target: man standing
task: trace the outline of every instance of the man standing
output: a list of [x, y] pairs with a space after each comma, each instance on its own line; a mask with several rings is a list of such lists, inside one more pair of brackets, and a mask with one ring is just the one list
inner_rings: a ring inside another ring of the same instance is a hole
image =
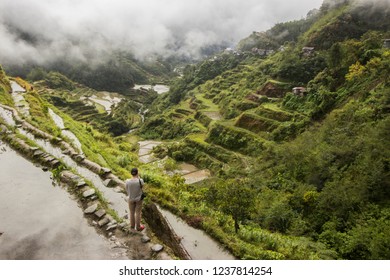
[[138, 231], [142, 231], [145, 227], [141, 224], [142, 202], [142, 193], [143, 193], [142, 189], [144, 182], [139, 176], [137, 168], [133, 168], [131, 171], [132, 178], [126, 180], [126, 188], [128, 196], [129, 209], [130, 215], [129, 213], [130, 225], [131, 229], [135, 229]]

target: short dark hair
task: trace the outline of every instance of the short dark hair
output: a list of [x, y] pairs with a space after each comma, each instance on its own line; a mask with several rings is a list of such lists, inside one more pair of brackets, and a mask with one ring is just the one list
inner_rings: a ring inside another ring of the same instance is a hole
[[138, 169], [136, 168], [132, 168], [131, 172], [131, 176], [132, 175], [134, 176], [138, 174]]

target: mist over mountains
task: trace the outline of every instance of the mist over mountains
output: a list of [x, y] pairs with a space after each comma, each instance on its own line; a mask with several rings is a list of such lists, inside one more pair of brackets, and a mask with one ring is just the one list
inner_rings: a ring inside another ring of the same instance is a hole
[[42, 65], [61, 59], [91, 62], [96, 58], [100, 60], [114, 50], [130, 51], [138, 58], [144, 58], [153, 55], [168, 57], [172, 54], [197, 58], [206, 50], [211, 48], [233, 46], [241, 39], [255, 30], [265, 30], [277, 22], [305, 17], [308, 11], [314, 8], [318, 8], [323, 0], [295, 0], [291, 1], [277, 0], [258, 1], [254, 0], [238, 1], [234, 0], [194, 1], [164, 0], [133, 1], [83, 0], [79, 1], [67, 0], [57, 1], [42, 0], [1, 0], [0, 5], [0, 62], [6, 65], [13, 65], [23, 63], [31, 63]]

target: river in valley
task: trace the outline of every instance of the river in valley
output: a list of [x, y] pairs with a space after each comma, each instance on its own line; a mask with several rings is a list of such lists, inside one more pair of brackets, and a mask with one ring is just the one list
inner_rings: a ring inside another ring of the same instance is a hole
[[0, 168], [1, 172], [0, 181], [0, 259], [122, 259], [126, 259], [126, 251], [115, 247], [115, 245], [98, 234], [93, 227], [89, 225], [77, 203], [72, 198], [68, 192], [60, 186], [55, 184], [51, 177], [51, 173], [46, 172], [21, 156], [6, 145], [0, 141]]

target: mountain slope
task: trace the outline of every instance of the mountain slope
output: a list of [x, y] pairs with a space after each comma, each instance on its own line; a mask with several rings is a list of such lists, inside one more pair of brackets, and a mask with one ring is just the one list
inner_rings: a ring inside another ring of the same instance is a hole
[[[179, 140], [159, 151], [161, 157], [167, 155], [179, 161], [190, 161], [200, 166], [211, 168], [215, 179], [188, 192], [195, 198], [203, 197], [203, 208], [211, 207], [221, 215], [231, 213], [231, 209], [224, 203], [227, 186], [236, 188], [238, 193], [255, 191], [254, 199], [237, 201], [238, 205], [253, 205], [240, 216], [230, 216], [241, 239], [257, 245], [260, 240], [260, 228], [278, 232], [291, 236], [306, 236], [335, 251], [338, 258], [355, 259], [388, 259], [390, 255], [390, 240], [380, 233], [389, 231], [390, 175], [389, 163], [390, 99], [390, 50], [383, 45], [383, 40], [389, 38], [389, 3], [383, 2], [374, 7], [370, 1], [344, 1], [337, 5], [329, 5], [330, 1], [326, 1], [318, 14], [308, 20], [278, 25], [266, 33], [252, 35], [240, 44], [241, 50], [223, 54], [237, 60], [237, 64], [224, 68], [215, 77], [203, 74], [206, 63], [211, 70], [220, 63], [221, 58], [217, 56], [192, 67], [192, 71], [186, 73], [170, 96], [159, 97], [141, 131], [142, 136]], [[277, 40], [270, 41], [272, 32], [293, 29], [302, 25], [302, 32], [294, 35], [281, 48]], [[200, 225], [228, 244], [225, 237], [207, 226], [210, 221], [205, 221]], [[260, 53], [258, 48], [272, 47], [275, 53]], [[192, 209], [192, 215], [204, 216], [198, 211]], [[178, 209], [189, 209], [179, 204]], [[241, 185], [251, 186], [241, 190]]]

